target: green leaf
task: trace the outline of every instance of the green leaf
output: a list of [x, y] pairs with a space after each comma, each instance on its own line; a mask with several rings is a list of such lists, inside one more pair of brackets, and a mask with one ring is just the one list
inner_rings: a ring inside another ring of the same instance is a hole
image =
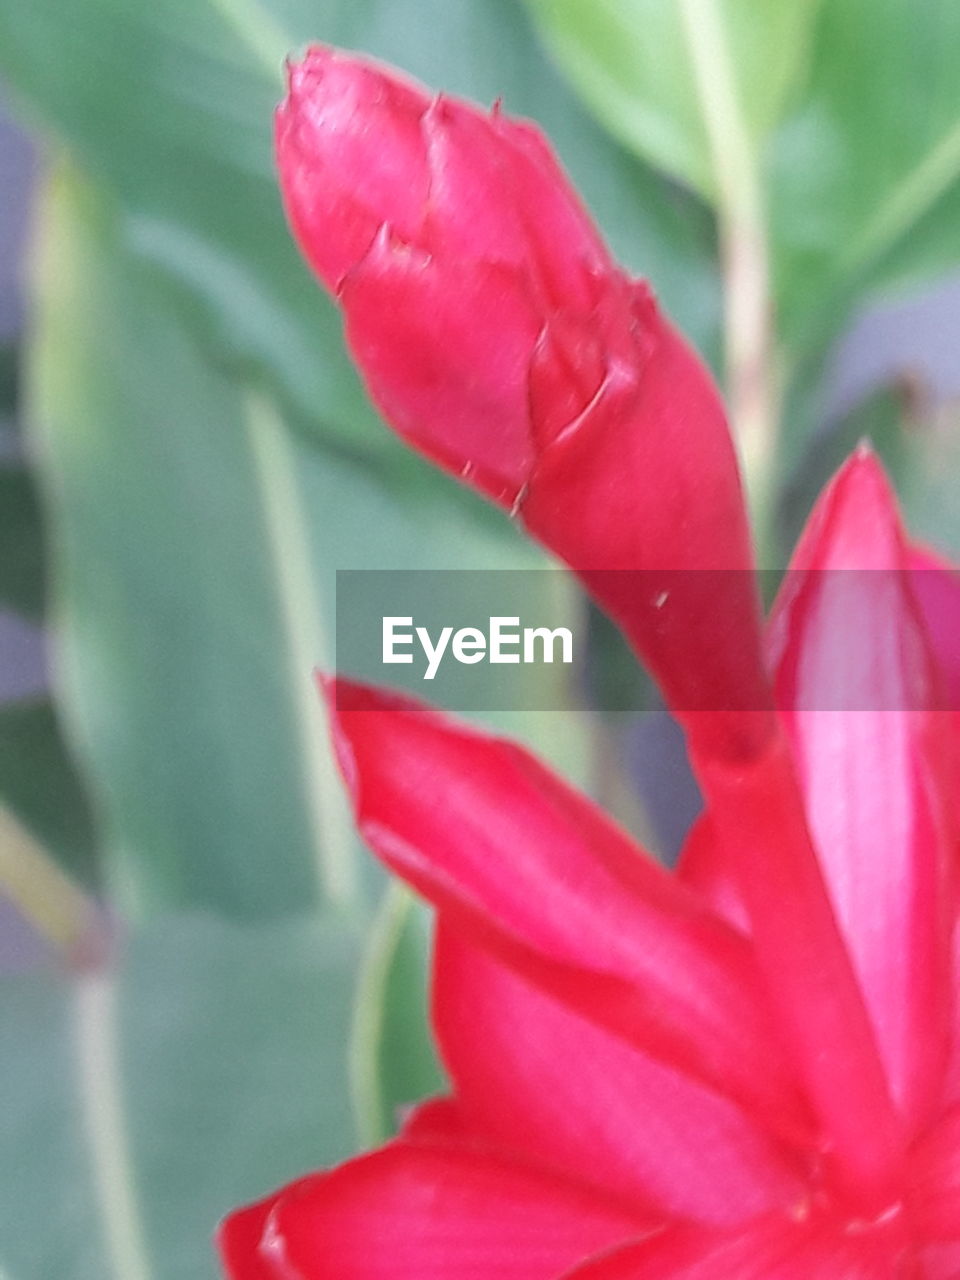
[[399, 458], [402, 451], [378, 425], [344, 352], [336, 313], [299, 259], [284, 223], [272, 165], [271, 108], [280, 95], [280, 58], [309, 40], [324, 40], [374, 52], [450, 90], [504, 100], [508, 108], [537, 115], [586, 187], [586, 194], [627, 260], [644, 268], [698, 338], [707, 333], [717, 312], [707, 227], [649, 175], [643, 175], [581, 112], [543, 62], [515, 0], [390, 0], [358, 0], [348, 6], [331, 0], [153, 0], [78, 0], [66, 7], [58, 0], [0, 0], [0, 68], [32, 114], [65, 141], [84, 168], [118, 195], [124, 238], [135, 252], [177, 283], [181, 305], [220, 360], [282, 395], [284, 408], [321, 437]]
[[42, 520], [33, 480], [25, 466], [15, 463], [0, 464], [0, 607], [10, 608], [30, 619], [40, 621], [44, 610], [45, 579]]
[[170, 272], [187, 291], [203, 331], [226, 359], [269, 375], [311, 421], [321, 413], [326, 434], [378, 440], [375, 422], [341, 347], [337, 319], [300, 263], [286, 230], [274, 181], [270, 139], [273, 106], [279, 95], [281, 62], [288, 43], [257, 4], [164, 0], [152, 5], [93, 0], [67, 7], [45, 0], [27, 8], [12, 1], [0, 4], [0, 67], [34, 113], [66, 140], [87, 168], [117, 192], [127, 215], [124, 233], [141, 254]]
[[4, 1149], [17, 1163], [0, 1188], [0, 1265], [17, 1278], [67, 1277], [71, 1280], [212, 1280], [219, 1275], [212, 1246], [213, 1229], [224, 1213], [312, 1169], [343, 1159], [354, 1147], [343, 1046], [350, 1018], [349, 999], [358, 951], [358, 934], [343, 924], [297, 921], [240, 927], [199, 915], [159, 918], [126, 940], [115, 977], [32, 976], [0, 982], [0, 1019], [4, 1027], [4, 1053], [0, 1062], [1, 1128]]
[[83, 785], [77, 774], [62, 736], [55, 709], [48, 699], [5, 703], [0, 708], [0, 801], [11, 810], [45, 850], [85, 886], [95, 888], [99, 880], [99, 860], [93, 818]]
[[30, 416], [43, 432], [44, 479], [49, 493], [65, 712], [102, 816], [110, 881], [132, 910], [167, 902], [207, 904], [247, 914], [269, 914], [296, 908], [317, 894], [312, 849], [320, 859], [300, 761], [296, 706], [284, 679], [287, 641], [265, 522], [263, 497], [244, 432], [242, 391], [203, 364], [163, 295], [154, 291], [119, 246], [109, 209], [90, 192], [63, 181], [48, 208], [28, 391]]
[[960, 202], [960, 7], [946, 0], [916, 6], [911, 0], [827, 0], [816, 32], [809, 79], [802, 100], [778, 136], [772, 168], [773, 224], [781, 318], [788, 348], [809, 350], [835, 334], [865, 293], [919, 279], [960, 264], [956, 225]]
[[692, 4], [684, 0], [527, 0], [552, 51], [598, 117], [611, 132], [657, 168], [686, 183], [708, 200], [717, 194], [715, 159], [691, 42], [691, 24], [704, 31], [703, 10], [722, 36], [719, 45], [711, 40], [706, 53], [709, 73], [713, 78], [729, 76], [756, 152], [779, 120], [803, 67], [809, 31], [820, 0], [706, 0]]
[[[328, 620], [333, 617], [337, 568], [539, 568], [545, 561], [503, 517], [468, 499], [425, 463], [409, 462], [410, 484], [384, 484], [364, 465], [320, 452], [286, 431], [269, 404], [226, 378], [200, 358], [169, 299], [120, 245], [110, 205], [89, 189], [63, 180], [49, 205], [40, 269], [35, 345], [29, 370], [31, 418], [42, 431], [62, 653], [64, 708], [103, 822], [106, 864], [113, 888], [133, 911], [171, 904], [201, 904], [246, 915], [268, 915], [299, 908], [320, 894], [345, 904], [364, 896], [354, 868], [356, 849], [311, 677], [312, 668], [332, 663]], [[520, 736], [557, 739], [547, 718], [521, 716]], [[583, 730], [562, 736], [555, 746], [571, 756]], [[465, 601], [473, 590], [467, 573], [461, 587]]]
[[431, 938], [431, 916], [399, 881], [389, 885], [368, 939], [359, 983], [351, 1046], [351, 1079], [353, 1096], [364, 1143], [371, 1145], [384, 1141], [395, 1132], [404, 1107], [443, 1090], [444, 1078], [432, 1041], [429, 1022], [427, 980]]

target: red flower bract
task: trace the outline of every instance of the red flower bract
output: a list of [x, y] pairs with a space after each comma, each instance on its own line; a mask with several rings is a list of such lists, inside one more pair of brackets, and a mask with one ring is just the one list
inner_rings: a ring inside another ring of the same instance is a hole
[[[352, 351], [386, 417], [417, 446], [504, 504], [573, 568], [627, 632], [684, 725], [707, 805], [674, 876], [657, 866], [620, 828], [523, 750], [394, 695], [334, 682], [328, 687], [337, 751], [363, 833], [374, 851], [438, 909], [432, 1015], [452, 1094], [418, 1107], [386, 1148], [301, 1181], [226, 1220], [219, 1242], [233, 1280], [481, 1280], [949, 1280], [960, 1275], [960, 1010], [958, 997], [956, 692], [960, 684], [960, 583], [948, 567], [907, 541], [882, 470], [866, 449], [857, 452], [819, 501], [765, 630], [758, 619], [739, 483], [721, 408], [708, 378], [644, 290], [616, 269], [545, 143], [531, 127], [426, 93], [382, 68], [322, 49], [291, 70], [291, 93], [278, 114], [279, 167], [290, 219], [309, 259], [344, 308]], [[654, 605], [631, 569], [669, 573]]]

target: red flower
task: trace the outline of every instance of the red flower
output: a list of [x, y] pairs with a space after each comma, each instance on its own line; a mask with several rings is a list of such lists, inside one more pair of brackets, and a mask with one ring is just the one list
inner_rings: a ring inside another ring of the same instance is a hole
[[[226, 1220], [220, 1244], [232, 1280], [562, 1280], [949, 1280], [960, 1275], [960, 1057], [956, 880], [957, 706], [960, 580], [905, 538], [882, 470], [861, 450], [820, 498], [764, 635], [746, 581], [750, 561], [733, 458], [709, 381], [649, 303], [632, 311], [623, 299], [636, 293], [610, 262], [547, 149], [531, 128], [426, 96], [370, 65], [318, 50], [292, 73], [292, 92], [278, 119], [281, 172], [292, 221], [314, 265], [344, 303], [355, 354], [382, 406], [409, 439], [517, 509], [534, 533], [570, 561], [626, 628], [685, 724], [707, 805], [674, 876], [657, 866], [622, 830], [519, 747], [380, 691], [333, 685], [336, 746], [362, 831], [373, 849], [438, 908], [432, 1011], [452, 1095], [420, 1106], [388, 1147], [297, 1183]], [[665, 567], [679, 601], [664, 625], [645, 601], [629, 599], [630, 569]], [[712, 599], [714, 662], [700, 630]], [[559, 356], [553, 333], [575, 334]]]
[[[731, 714], [703, 719], [700, 731], [739, 740], [762, 736], [764, 695], [756, 594], [749, 572], [707, 573], [752, 568], [753, 560], [735, 457], [719, 397], [704, 366], [661, 313], [645, 282], [631, 281], [616, 267], [544, 138], [533, 127], [424, 90], [367, 62], [317, 47], [290, 71], [289, 95], [277, 113], [276, 136], [282, 191], [291, 224], [309, 261], [343, 308], [349, 345], [371, 393], [388, 420], [410, 443], [517, 515], [531, 532], [574, 568], [624, 628], [677, 707], [726, 706]], [[643, 594], [635, 591], [637, 570], [646, 570]], [[717, 587], [725, 596], [718, 626]]]

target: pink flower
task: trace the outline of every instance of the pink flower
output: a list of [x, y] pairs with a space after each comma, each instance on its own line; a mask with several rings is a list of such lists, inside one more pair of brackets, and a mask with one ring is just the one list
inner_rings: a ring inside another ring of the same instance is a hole
[[[302, 1180], [226, 1220], [219, 1242], [232, 1280], [937, 1280], [960, 1278], [960, 1001], [956, 886], [958, 726], [960, 579], [905, 536], [883, 472], [866, 449], [852, 457], [817, 504], [769, 622], [762, 630], [748, 581], [746, 522], [727, 432], [707, 377], [647, 300], [639, 310], [622, 301], [637, 292], [610, 262], [545, 145], [530, 128], [426, 96], [381, 69], [317, 50], [292, 75], [291, 95], [278, 117], [281, 170], [291, 220], [316, 268], [344, 305], [352, 347], [378, 401], [406, 437], [517, 511], [535, 534], [570, 562], [623, 625], [684, 722], [707, 805], [674, 875], [663, 870], [599, 810], [519, 747], [380, 690], [330, 686], [340, 763], [367, 843], [438, 909], [432, 1016], [452, 1093], [416, 1108], [399, 1137], [381, 1150]], [[667, 568], [679, 603], [666, 622], [629, 594], [630, 570]], [[492, 310], [468, 305], [492, 288], [503, 313], [502, 352]], [[559, 357], [550, 335], [581, 331]]]
[[[712, 576], [711, 570], [751, 570], [753, 561], [736, 462], [720, 399], [706, 369], [660, 311], [645, 281], [632, 281], [615, 265], [543, 136], [531, 126], [425, 90], [371, 63], [316, 47], [289, 72], [290, 90], [276, 117], [277, 154], [285, 206], [304, 254], [343, 308], [350, 349], [383, 415], [411, 444], [516, 514], [532, 534], [573, 567], [625, 630], [678, 707], [725, 706], [730, 714], [704, 719], [701, 732], [742, 740], [763, 736], [764, 691], [756, 594], [749, 572]], [[646, 570], [644, 593], [635, 592], [637, 570]], [[726, 595], [718, 623], [717, 587]]]

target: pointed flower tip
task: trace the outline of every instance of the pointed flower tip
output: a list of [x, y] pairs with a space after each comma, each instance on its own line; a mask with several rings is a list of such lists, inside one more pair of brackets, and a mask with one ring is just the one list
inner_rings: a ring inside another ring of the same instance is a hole
[[383, 689], [339, 676], [319, 671], [315, 673], [317, 685], [329, 708], [332, 716], [336, 718], [343, 712], [372, 711], [380, 712], [395, 711], [428, 711], [415, 700], [391, 690]]
[[883, 489], [893, 502], [892, 486], [882, 461], [868, 438], [863, 436], [849, 457], [840, 467], [835, 478], [836, 483], [844, 482], [865, 485], [870, 484], [876, 489]]
[[895, 493], [881, 461], [868, 444], [862, 442], [838, 471], [819, 499], [793, 561], [792, 568], [835, 569], [892, 569], [901, 567], [906, 550], [905, 537]]
[[891, 480], [881, 459], [867, 440], [862, 440], [839, 470], [825, 491], [824, 499], [843, 509], [851, 511], [872, 512], [876, 522], [902, 529], [897, 498]]
[[323, 668], [318, 667], [313, 670], [313, 679], [318, 692], [322, 699], [332, 708], [336, 699], [336, 687], [338, 683], [338, 679], [335, 673], [330, 672]]
[[443, 713], [407, 694], [401, 694], [393, 689], [382, 689], [375, 685], [365, 685], [358, 681], [317, 671], [315, 675], [317, 686], [328, 707], [334, 735], [347, 739], [351, 732], [343, 719], [355, 712], [374, 712], [405, 713], [432, 721], [448, 723]]

